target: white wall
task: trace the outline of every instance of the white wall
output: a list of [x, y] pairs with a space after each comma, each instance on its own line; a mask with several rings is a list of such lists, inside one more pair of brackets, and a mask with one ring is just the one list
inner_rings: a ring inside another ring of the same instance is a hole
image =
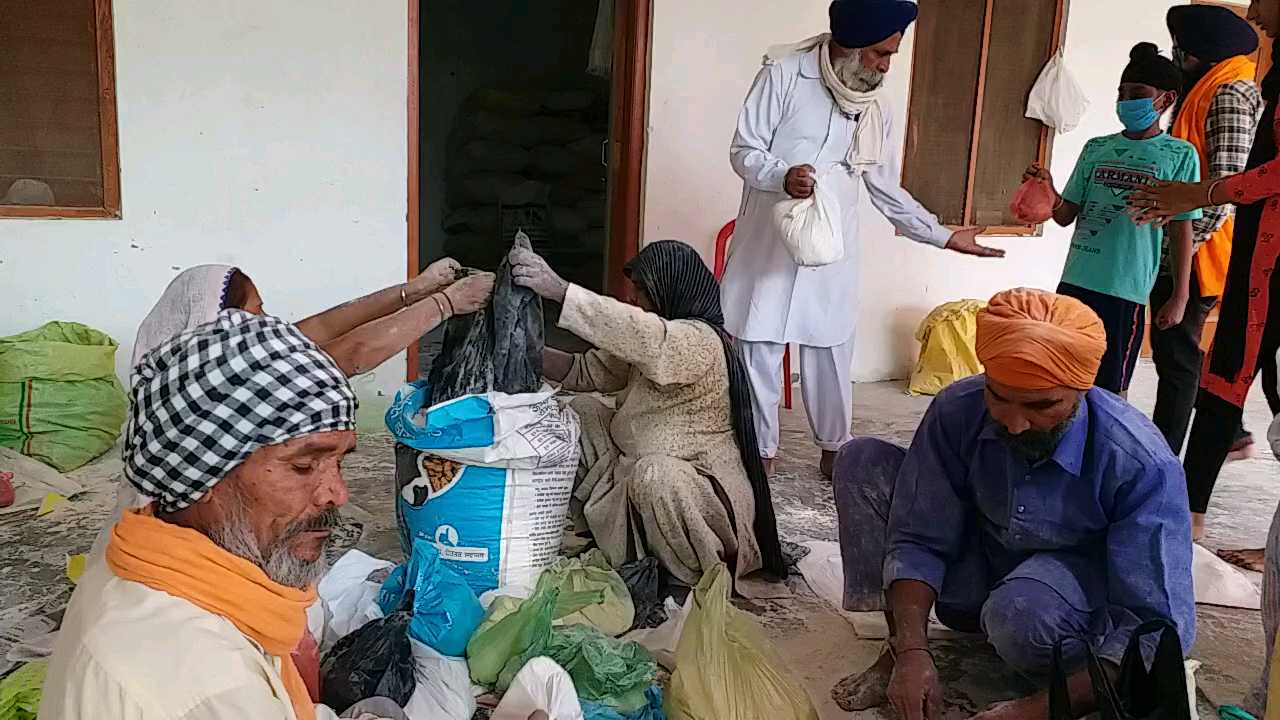
[[[121, 344], [116, 366], [124, 377], [137, 325], [178, 270], [196, 264], [218, 262], [239, 265], [256, 280], [272, 313], [293, 320], [404, 278], [406, 251], [406, 123], [407, 5], [401, 0], [355, 3], [338, 0], [287, 0], [175, 2], [115, 0], [115, 18], [123, 220], [0, 220], [0, 336], [15, 333], [55, 319], [79, 321], [107, 332]], [[365, 395], [395, 388], [405, 377], [402, 357], [359, 384]]]
[[[725, 0], [655, 0], [644, 236], [646, 241], [674, 237], [698, 245], [709, 259], [717, 229], [737, 213], [742, 183], [728, 166], [728, 148], [739, 108], [768, 45], [802, 39], [825, 29], [827, 0], [795, 0], [788, 2]], [[987, 298], [999, 290], [1015, 286], [1056, 287], [1071, 231], [1052, 226], [1042, 238], [996, 238], [990, 242], [1009, 251], [1005, 260], [975, 260], [920, 246], [898, 237], [864, 198], [860, 301], [856, 310], [858, 329], [854, 379], [864, 381], [906, 377], [918, 353], [913, 334], [920, 320], [937, 304], [965, 297]], [[1086, 139], [1119, 130], [1113, 111], [1117, 84], [1133, 43], [1150, 39], [1167, 50], [1170, 43], [1163, 19], [1172, 0], [1069, 0], [1066, 46], [1069, 65], [1093, 102], [1082, 127], [1056, 139], [1051, 168], [1062, 187]], [[899, 139], [905, 124], [913, 45], [910, 34], [885, 84], [894, 104]]]

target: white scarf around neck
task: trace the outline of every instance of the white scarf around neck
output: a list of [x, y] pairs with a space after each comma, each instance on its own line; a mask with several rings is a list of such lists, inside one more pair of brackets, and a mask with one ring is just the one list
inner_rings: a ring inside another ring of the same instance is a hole
[[831, 62], [830, 48], [831, 34], [822, 34], [797, 43], [771, 46], [765, 54], [764, 63], [769, 64], [797, 54], [805, 54], [819, 47], [819, 64], [822, 80], [841, 112], [848, 117], [857, 117], [857, 123], [846, 161], [853, 171], [864, 172], [877, 166], [884, 162], [885, 107], [881, 88], [868, 92], [857, 92], [849, 89], [841, 82]]

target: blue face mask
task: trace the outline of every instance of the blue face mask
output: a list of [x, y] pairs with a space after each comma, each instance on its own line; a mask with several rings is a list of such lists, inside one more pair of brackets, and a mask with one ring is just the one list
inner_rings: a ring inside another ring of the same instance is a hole
[[1155, 108], [1153, 98], [1142, 98], [1117, 102], [1117, 114], [1125, 129], [1131, 132], [1141, 132], [1147, 130], [1159, 120], [1159, 114]]

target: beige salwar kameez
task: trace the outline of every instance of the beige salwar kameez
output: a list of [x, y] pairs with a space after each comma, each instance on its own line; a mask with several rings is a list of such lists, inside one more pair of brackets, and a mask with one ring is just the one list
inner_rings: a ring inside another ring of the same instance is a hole
[[731, 424], [728, 371], [722, 342], [716, 331], [703, 322], [690, 320], [671, 321], [576, 286], [570, 286], [558, 324], [598, 348], [573, 357], [572, 368], [561, 384], [565, 391], [584, 393], [617, 393], [616, 412], [590, 396], [578, 397], [572, 404], [581, 419], [583, 452], [573, 503], [602, 550], [614, 566], [653, 555], [680, 581], [693, 585], [717, 562], [727, 562], [739, 577], [762, 567], [754, 531], [755, 503]]

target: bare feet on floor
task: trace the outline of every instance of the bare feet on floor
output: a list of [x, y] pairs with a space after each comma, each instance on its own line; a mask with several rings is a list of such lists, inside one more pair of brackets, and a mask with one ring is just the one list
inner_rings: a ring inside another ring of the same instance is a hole
[[762, 458], [761, 460], [766, 477], [770, 479], [773, 475], [774, 463], [774, 458]]
[[1264, 572], [1264, 549], [1243, 549], [1241, 550], [1218, 550], [1217, 555], [1223, 560], [1233, 565], [1256, 572]]
[[1233, 462], [1251, 459], [1257, 455], [1257, 450], [1254, 439], [1251, 433], [1245, 433], [1235, 441], [1230, 449], [1226, 462]]
[[832, 690], [832, 698], [841, 709], [847, 712], [853, 712], [867, 710], [887, 703], [887, 689], [893, 670], [893, 659], [886, 649], [873, 666], [862, 672], [849, 676], [835, 685]]
[[823, 477], [828, 480], [832, 479], [834, 464], [837, 454], [836, 452], [828, 451], [823, 451], [820, 462], [820, 471]]

